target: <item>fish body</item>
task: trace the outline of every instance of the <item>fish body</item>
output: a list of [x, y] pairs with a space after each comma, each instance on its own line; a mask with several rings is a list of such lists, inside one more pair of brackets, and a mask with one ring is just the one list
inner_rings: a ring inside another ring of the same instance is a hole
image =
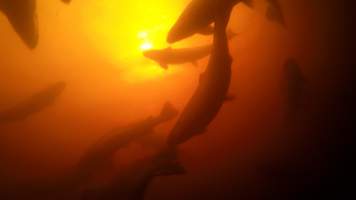
[[137, 123], [131, 125], [125, 128], [116, 128], [111, 131], [104, 137], [97, 142], [88, 149], [81, 158], [79, 162], [75, 167], [72, 174], [69, 178], [71, 179], [72, 184], [79, 184], [86, 181], [92, 175], [102, 168], [111, 164], [113, 156], [117, 151], [131, 143], [154, 133], [154, 127], [158, 125], [174, 118], [178, 113], [172, 105], [168, 103], [166, 103], [161, 112], [159, 116], [155, 117], [150, 117], [144, 120]]
[[[197, 65], [197, 61], [206, 57], [209, 56], [212, 50], [213, 46], [212, 44], [208, 44], [210, 45], [206, 45], [198, 47], [184, 48], [174, 49], [170, 47], [169, 48], [161, 49], [148, 50], [143, 53], [145, 57], [153, 60], [159, 64], [162, 68], [167, 69], [169, 65], [183, 64], [187, 63], [191, 63], [196, 66]], [[232, 39], [238, 35], [232, 31], [228, 30], [227, 34], [228, 40]], [[214, 27], [212, 27], [212, 31], [214, 31]]]
[[[28, 48], [33, 49], [38, 45], [39, 37], [39, 32], [37, 14], [37, 4], [36, 0], [0, 0], [0, 10], [7, 18], [13, 28], [18, 35]], [[69, 4], [72, 0], [60, 0], [64, 3]]]
[[178, 175], [186, 173], [185, 169], [176, 159], [176, 153], [170, 149], [166, 148], [159, 152], [155, 155], [138, 161], [131, 166], [128, 170], [120, 171], [117, 174], [114, 179], [107, 184], [106, 185], [90, 189], [88, 189], [83, 193], [82, 200], [118, 200], [116, 199], [125, 200], [144, 200], [145, 194], [148, 186], [152, 181], [155, 177], [162, 176], [167, 176]]
[[167, 143], [170, 145], [177, 145], [183, 143], [194, 136], [203, 133], [212, 120], [213, 120], [219, 111], [226, 99], [231, 79], [231, 67], [232, 61], [228, 47], [228, 39], [226, 33], [226, 28], [232, 7], [230, 7], [225, 9], [223, 17], [219, 17], [215, 22], [214, 40], [212, 53], [206, 70], [200, 77], [198, 86], [179, 118], [177, 122], [169, 135]]
[[0, 112], [0, 123], [11, 122], [21, 121], [26, 119], [32, 115], [41, 111], [49, 106], [53, 104], [58, 97], [63, 91], [67, 85], [63, 82], [59, 82], [54, 84], [40, 92], [34, 95], [28, 99], [20, 103], [16, 106], [10, 109]]
[[169, 48], [158, 50], [149, 50], [145, 52], [144, 51], [144, 56], [157, 62], [163, 68], [167, 69], [169, 64], [176, 64], [193, 63], [195, 66], [197, 61], [209, 55], [211, 51], [212, 47], [211, 45], [207, 45], [205, 46], [198, 47], [192, 48], [185, 48], [177, 49]]

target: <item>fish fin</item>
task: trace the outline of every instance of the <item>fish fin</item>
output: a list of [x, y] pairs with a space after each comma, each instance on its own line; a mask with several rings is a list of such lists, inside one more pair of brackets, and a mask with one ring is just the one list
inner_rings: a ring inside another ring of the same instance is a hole
[[197, 61], [192, 61], [191, 63], [196, 67], [198, 67], [199, 66]]
[[160, 62], [159, 64], [163, 69], [167, 70], [168, 68], [168, 64], [163, 62]]
[[[37, 46], [39, 38], [37, 22], [37, 18], [35, 12], [35, 8], [28, 6], [27, 5], [25, 12], [29, 15], [20, 15], [16, 12], [9, 11], [6, 9], [1, 9], [7, 18], [12, 27], [17, 34], [25, 45], [30, 49], [32, 50], [33, 49]], [[15, 2], [14, 5], [18, 6]]]
[[224, 101], [226, 102], [230, 102], [235, 100], [236, 99], [235, 95], [231, 94], [227, 94], [229, 95], [226, 95]]

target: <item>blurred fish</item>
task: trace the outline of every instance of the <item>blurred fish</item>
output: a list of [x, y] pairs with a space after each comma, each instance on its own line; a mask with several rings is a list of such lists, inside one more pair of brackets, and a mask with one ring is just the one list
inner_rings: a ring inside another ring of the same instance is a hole
[[99, 187], [91, 189], [88, 189], [83, 193], [82, 200], [144, 200], [145, 194], [148, 186], [156, 176], [168, 176], [185, 174], [186, 172], [185, 168], [177, 161], [176, 157], [176, 153], [172, 149], [166, 148], [152, 157], [147, 158], [136, 162], [128, 170], [124, 171], [119, 171], [114, 180], [104, 186]]
[[[167, 69], [169, 64], [180, 64], [191, 63], [196, 66], [197, 66], [197, 61], [209, 55], [210, 55], [212, 49], [212, 45], [207, 45], [203, 46], [191, 48], [188, 48], [174, 49], [170, 47], [165, 49], [155, 50], [150, 50], [143, 52], [144, 56], [157, 62], [162, 68]], [[229, 31], [228, 34], [228, 38], [230, 39], [234, 38], [237, 34], [232, 32], [233, 31]]]
[[41, 111], [53, 104], [58, 97], [63, 91], [66, 85], [64, 82], [58, 82], [45, 89], [34, 95], [28, 99], [14, 107], [10, 109], [0, 112], [0, 123], [10, 122], [14, 122], [24, 120], [31, 116], [32, 115]]
[[[0, 0], [0, 12], [4, 13], [7, 18], [15, 31], [26, 45], [28, 48], [33, 49], [37, 46], [39, 39], [39, 35], [37, 13], [36, 9], [37, 5], [36, 0]], [[67, 4], [71, 2], [71, 0], [61, 0], [62, 2]]]
[[192, 0], [188, 6], [185, 9], [176, 22], [170, 30], [168, 34], [167, 41], [169, 43], [174, 43], [178, 41], [182, 40], [193, 35], [197, 33], [209, 34], [209, 32], [212, 32], [211, 24], [213, 23], [215, 18], [215, 14], [214, 10], [218, 8], [230, 7], [234, 7], [238, 3], [245, 3], [250, 6], [250, 0]]
[[213, 50], [206, 70], [200, 77], [199, 83], [198, 87], [182, 113], [170, 134], [167, 141], [169, 145], [177, 145], [183, 143], [194, 136], [205, 132], [205, 130], [218, 113], [221, 107], [227, 98], [227, 93], [230, 85], [231, 77], [231, 69], [232, 59], [229, 53], [228, 40], [226, 33], [226, 27], [229, 20], [232, 7], [228, 7], [221, 11], [219, 9], [215, 17], [215, 29], [213, 45]]
[[61, 0], [62, 2], [67, 4], [71, 3], [72, 0]]
[[154, 133], [154, 127], [160, 124], [170, 120], [174, 118], [178, 113], [174, 107], [170, 103], [166, 103], [158, 117], [150, 117], [147, 119], [129, 126], [125, 128], [117, 128], [112, 130], [107, 136], [103, 138], [92, 146], [82, 157], [70, 176], [71, 184], [79, 184], [84, 182], [94, 174], [100, 169], [107, 166], [111, 165], [113, 155], [120, 149], [135, 141], [139, 140]]
[[269, 20], [274, 21], [282, 25], [282, 26], [286, 26], [285, 19], [282, 9], [280, 5], [279, 0], [267, 0], [268, 5], [266, 13], [266, 15]]
[[[82, 157], [78, 163], [74, 168], [54, 179], [37, 181], [38, 182], [21, 183], [9, 184], [5, 181], [0, 181], [0, 199], [8, 200], [17, 199], [67, 199], [72, 196], [76, 196], [81, 191], [81, 187], [87, 183], [93, 175], [99, 173], [101, 169], [110, 165], [114, 155], [117, 151], [135, 141], [141, 142], [139, 140], [153, 133], [153, 128], [158, 125], [167, 121], [173, 118], [177, 115], [177, 111], [173, 108], [171, 104], [166, 103], [163, 108], [159, 116], [155, 117], [151, 117], [138, 123], [129, 126], [125, 128], [117, 128], [111, 131], [109, 136], [103, 138], [92, 146]], [[131, 173], [136, 173], [141, 176], [137, 183], [133, 183], [130, 187], [145, 187], [141, 184], [146, 180], [148, 181], [150, 173], [157, 175], [165, 175], [171, 173], [175, 174], [183, 170], [181, 166], [175, 163], [176, 154], [173, 148], [165, 148], [156, 157], [139, 163], [135, 166], [138, 170], [128, 171]], [[124, 177], [131, 178], [131, 176], [136, 178], [134, 174], [124, 174]], [[165, 158], [170, 160], [165, 162]]]
[[27, 46], [31, 49], [35, 48], [37, 46], [39, 37], [38, 30], [38, 26], [36, 8], [36, 0], [0, 0], [0, 11], [4, 13], [13, 27], [16, 32]]

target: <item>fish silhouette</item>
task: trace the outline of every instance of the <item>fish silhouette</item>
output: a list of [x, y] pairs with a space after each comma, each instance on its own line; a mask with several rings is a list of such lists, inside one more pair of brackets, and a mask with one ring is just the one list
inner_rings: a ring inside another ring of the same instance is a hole
[[[168, 65], [175, 64], [180, 64], [191, 63], [196, 66], [197, 66], [197, 61], [205, 57], [209, 56], [212, 50], [213, 45], [207, 45], [203, 46], [190, 48], [186, 48], [174, 49], [170, 47], [168, 48], [156, 50], [150, 50], [143, 52], [144, 56], [157, 62], [162, 68], [167, 69]], [[228, 31], [228, 39], [233, 39], [237, 34], [230, 31], [232, 30]]]
[[[0, 0], [0, 11], [5, 15], [12, 26], [21, 39], [26, 45], [28, 48], [33, 49], [38, 45], [39, 37], [39, 32], [37, 14], [37, 5], [36, 0]], [[62, 2], [67, 4], [71, 2], [71, 0], [61, 0]]]
[[54, 84], [34, 95], [28, 99], [20, 103], [14, 107], [7, 110], [3, 111], [0, 112], [0, 123], [21, 121], [26, 119], [32, 115], [41, 111], [55, 103], [55, 102], [59, 96], [63, 91], [67, 85], [63, 82], [58, 82]]
[[230, 85], [231, 77], [231, 69], [232, 59], [229, 53], [228, 40], [226, 33], [226, 27], [229, 20], [232, 8], [231, 6], [227, 6], [216, 10], [214, 15], [215, 17], [215, 26], [213, 48], [209, 62], [205, 72], [200, 77], [198, 86], [179, 118], [177, 122], [169, 135], [167, 142], [170, 145], [177, 145], [183, 143], [194, 136], [200, 134], [204, 133], [207, 127], [217, 114], [227, 98], [227, 93]]
[[111, 165], [112, 159], [115, 153], [122, 148], [135, 141], [138, 141], [146, 136], [151, 136], [154, 132], [154, 127], [160, 124], [170, 120], [174, 118], [178, 113], [174, 107], [170, 103], [166, 103], [158, 117], [150, 117], [142, 121], [135, 123], [124, 128], [120, 127], [116, 128], [111, 131], [104, 137], [97, 142], [86, 151], [78, 163], [69, 177], [70, 181], [69, 182], [70, 184], [79, 185], [84, 182], [99, 170], [104, 167]]
[[185, 174], [186, 172], [185, 168], [177, 161], [176, 156], [176, 152], [170, 148], [165, 148], [159, 152], [155, 155], [138, 161], [131, 166], [128, 170], [124, 171], [119, 171], [114, 180], [103, 186], [91, 189], [88, 189], [83, 193], [82, 200], [115, 200], [119, 199], [124, 200], [143, 200], [148, 186], [152, 181], [155, 177], [162, 176], [168, 176]]
[[35, 48], [37, 46], [39, 38], [38, 27], [37, 15], [36, 8], [36, 0], [0, 0], [0, 11], [3, 12], [16, 32], [27, 46], [31, 49]]
[[212, 32], [211, 24], [214, 22], [216, 13], [215, 11], [217, 8], [232, 7], [239, 3], [244, 3], [247, 5], [251, 5], [250, 0], [192, 0], [181, 14], [176, 22], [170, 30], [167, 37], [167, 43], [174, 43], [184, 39], [198, 33], [209, 34], [209, 32]]

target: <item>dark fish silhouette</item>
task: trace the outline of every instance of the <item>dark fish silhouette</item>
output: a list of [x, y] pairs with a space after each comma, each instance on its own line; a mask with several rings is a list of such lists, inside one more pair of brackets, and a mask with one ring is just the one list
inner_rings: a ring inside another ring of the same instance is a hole
[[28, 99], [14, 107], [10, 109], [3, 111], [0, 112], [0, 123], [11, 122], [19, 121], [24, 120], [34, 114], [41, 111], [47, 107], [53, 104], [58, 97], [62, 92], [64, 89], [66, 85], [64, 82], [59, 82], [54, 84], [40, 92], [34, 95]]
[[[50, 180], [30, 183], [16, 184], [0, 187], [0, 194], [0, 198], [5, 200], [20, 199], [68, 199], [68, 196], [79, 193], [82, 187], [97, 173], [103, 168], [110, 165], [113, 157], [116, 152], [127, 145], [135, 141], [140, 142], [140, 139], [153, 133], [153, 128], [158, 125], [173, 118], [177, 115], [177, 111], [167, 102], [158, 117], [150, 117], [138, 123], [129, 126], [125, 128], [117, 128], [111, 131], [109, 136], [105, 137], [91, 147], [82, 157], [76, 166], [68, 172], [54, 180]], [[151, 178], [150, 175], [154, 173], [154, 176], [163, 175], [171, 173], [182, 173], [184, 169], [173, 160], [175, 155], [174, 151], [167, 148], [151, 160], [147, 160], [143, 162], [137, 163], [135, 170], [130, 170], [128, 174], [123, 174], [123, 177], [131, 178], [138, 183], [128, 183], [130, 188], [144, 189], [144, 184]], [[161, 164], [161, 162], [164, 158], [170, 160]], [[114, 183], [113, 187], [117, 187], [119, 183]], [[140, 178], [137, 180], [136, 172]], [[114, 194], [114, 191], [109, 192]], [[0, 186], [2, 182], [0, 180]]]
[[142, 121], [129, 126], [125, 128], [117, 128], [112, 130], [109, 134], [110, 135], [103, 138], [98, 142], [93, 145], [83, 156], [73, 171], [70, 177], [72, 184], [79, 184], [86, 181], [89, 178], [101, 168], [110, 165], [112, 160], [113, 155], [120, 149], [133, 142], [150, 135], [154, 133], [154, 127], [160, 124], [170, 120], [174, 118], [178, 113], [172, 105], [166, 102], [159, 116], [155, 117], [150, 117]]
[[207, 45], [205, 46], [190, 48], [174, 49], [170, 47], [165, 49], [155, 50], [150, 50], [143, 52], [144, 56], [157, 62], [162, 68], [167, 69], [169, 64], [180, 64], [189, 63], [189, 62], [195, 65], [197, 65], [197, 61], [209, 55], [211, 51], [212, 47], [211, 45]]
[[27, 46], [32, 49], [36, 47], [38, 43], [39, 36], [38, 31], [38, 26], [36, 10], [36, 0], [0, 0], [0, 11], [4, 13], [15, 30], [20, 37]]
[[191, 36], [197, 33], [209, 34], [209, 30], [212, 31], [211, 26], [215, 18], [215, 12], [216, 8], [223, 7], [232, 7], [238, 3], [243, 2], [250, 6], [250, 0], [192, 0], [188, 6], [185, 9], [176, 22], [170, 30], [168, 34], [167, 41], [169, 43], [173, 43], [181, 40]]
[[284, 26], [286, 25], [285, 20], [285, 18], [282, 9], [280, 5], [279, 0], [267, 0], [268, 5], [266, 15], [269, 20], [274, 21]]
[[143, 200], [148, 186], [153, 179], [158, 176], [168, 176], [185, 174], [187, 172], [184, 168], [176, 159], [176, 154], [174, 150], [168, 148], [163, 150], [154, 156], [141, 160], [137, 162], [126, 171], [119, 171], [115, 179], [105, 186], [101, 186], [100, 188], [89, 189], [83, 192], [82, 200]]
[[201, 75], [198, 87], [182, 113], [170, 134], [167, 141], [169, 145], [177, 145], [182, 143], [194, 136], [203, 133], [209, 124], [216, 116], [227, 97], [227, 94], [231, 78], [231, 68], [232, 60], [229, 53], [228, 40], [226, 33], [226, 28], [232, 7], [228, 6], [225, 8], [218, 8], [223, 10], [222, 12], [216, 11], [215, 29], [213, 45], [213, 49], [206, 71]]
[[287, 106], [287, 116], [285, 116], [289, 119], [293, 118], [296, 112], [300, 109], [302, 105], [302, 101], [305, 93], [306, 85], [304, 76], [296, 60], [295, 60], [291, 58], [285, 62], [284, 67], [285, 87], [286, 85], [284, 92], [286, 100]]
[[[37, 15], [36, 6], [37, 5], [36, 0], [0, 0], [0, 12], [4, 13], [10, 23], [16, 32], [27, 46], [28, 48], [33, 49], [37, 46], [39, 39], [39, 35]], [[71, 2], [71, 0], [61, 0], [62, 2], [67, 4]]]
[[[170, 47], [165, 49], [157, 50], [150, 50], [143, 52], [144, 56], [157, 62], [162, 68], [167, 69], [169, 64], [177, 64], [192, 63], [193, 65], [197, 65], [197, 61], [209, 55], [210, 55], [212, 49], [212, 45], [207, 45], [203, 46], [191, 48], [188, 48], [174, 49]], [[237, 35], [231, 31], [228, 31], [228, 38], [231, 39]]]
[[67, 4], [71, 3], [72, 0], [60, 0], [64, 3], [68, 3]]

